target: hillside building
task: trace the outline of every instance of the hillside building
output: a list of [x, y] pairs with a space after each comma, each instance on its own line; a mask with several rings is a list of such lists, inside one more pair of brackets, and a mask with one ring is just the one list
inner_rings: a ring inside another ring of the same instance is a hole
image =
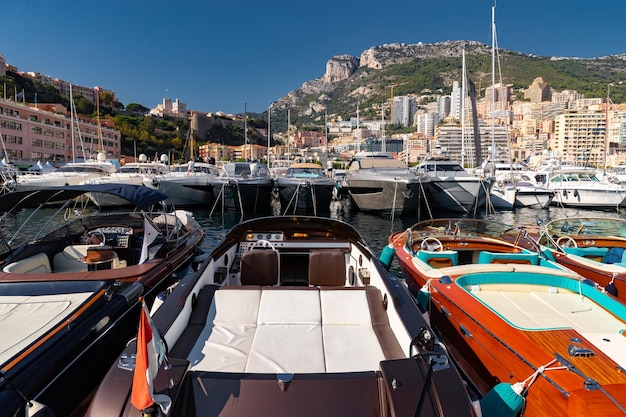
[[40, 161], [58, 164], [74, 160], [95, 159], [98, 152], [104, 152], [108, 160], [116, 160], [120, 159], [121, 141], [120, 131], [111, 126], [109, 121], [103, 121], [99, 124], [96, 120], [82, 116], [74, 119], [74, 134], [72, 134], [71, 118], [66, 108], [59, 104], [33, 104], [17, 103], [13, 101], [0, 99], [0, 133], [4, 142], [3, 158], [17, 163], [32, 164]]

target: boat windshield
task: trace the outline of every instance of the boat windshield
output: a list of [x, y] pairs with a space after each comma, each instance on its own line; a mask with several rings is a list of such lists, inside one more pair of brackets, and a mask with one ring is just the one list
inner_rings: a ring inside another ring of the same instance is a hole
[[323, 176], [322, 168], [288, 168], [286, 175], [287, 177], [304, 178], [315, 178]]
[[363, 169], [407, 169], [407, 166], [402, 161], [392, 158], [365, 158], [358, 161], [354, 161], [349, 168], [350, 170]]

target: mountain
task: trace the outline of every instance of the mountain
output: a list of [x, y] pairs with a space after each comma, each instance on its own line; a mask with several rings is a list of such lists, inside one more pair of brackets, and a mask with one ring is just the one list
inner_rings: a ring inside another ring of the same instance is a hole
[[[398, 43], [375, 46], [364, 51], [361, 56], [339, 55], [328, 59], [325, 72], [321, 77], [303, 83], [301, 87], [278, 99], [272, 106], [272, 124], [279, 130], [286, 130], [287, 109], [290, 110], [291, 123], [302, 127], [322, 125], [326, 112], [328, 120], [340, 118], [345, 121], [355, 116], [358, 102], [360, 119], [378, 119], [382, 117], [380, 105], [392, 96], [412, 94], [450, 94], [453, 81], [461, 81], [461, 67], [462, 51], [465, 47], [467, 74], [480, 90], [479, 94], [484, 94], [484, 89], [491, 85], [491, 47], [480, 42], [459, 40], [429, 44], [410, 44]], [[498, 55], [502, 80], [505, 84], [511, 84], [519, 99], [523, 98], [523, 92], [536, 77], [541, 77], [557, 91], [576, 90], [588, 97], [606, 97], [609, 84], [611, 100], [615, 103], [626, 102], [626, 54], [587, 59], [578, 58], [544, 57], [499, 49]], [[424, 100], [434, 100], [432, 95]], [[497, 72], [496, 80], [501, 79]]]

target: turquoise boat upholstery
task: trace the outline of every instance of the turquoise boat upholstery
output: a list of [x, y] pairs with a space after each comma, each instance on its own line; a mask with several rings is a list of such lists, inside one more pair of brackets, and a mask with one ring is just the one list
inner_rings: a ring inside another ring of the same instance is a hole
[[520, 263], [525, 264], [538, 265], [539, 261], [539, 256], [537, 253], [525, 252], [505, 253], [501, 253], [485, 251], [480, 251], [478, 258], [478, 264], [507, 263]]
[[419, 259], [428, 264], [432, 267], [437, 268], [445, 267], [450, 266], [454, 266], [458, 265], [458, 252], [454, 250], [435, 251], [419, 250], [417, 253]]
[[562, 288], [578, 293], [592, 300], [615, 315], [622, 320], [626, 320], [626, 304], [622, 304], [619, 300], [607, 294], [600, 291], [593, 286], [579, 281], [575, 279], [548, 274], [524, 272], [486, 272], [460, 276], [455, 280], [456, 284], [467, 290], [473, 286], [478, 286], [486, 284], [528, 284]]
[[605, 247], [562, 247], [563, 251], [569, 254], [590, 258], [598, 258], [598, 262], [605, 262], [607, 253], [609, 252], [609, 248]]

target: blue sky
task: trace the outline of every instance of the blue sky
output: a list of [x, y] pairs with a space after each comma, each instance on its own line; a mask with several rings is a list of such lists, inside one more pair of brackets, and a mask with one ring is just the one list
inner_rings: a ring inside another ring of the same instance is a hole
[[[315, 0], [215, 1], [71, 0], [33, 0], [8, 2], [2, 5], [2, 22], [0, 26], [0, 51], [8, 62], [23, 71], [35, 71], [84, 86], [98, 86], [115, 91], [123, 104], [137, 103], [154, 108], [165, 97], [182, 100], [192, 110], [233, 113], [265, 111], [271, 103], [310, 80], [322, 76], [328, 59], [339, 54], [359, 55], [368, 48], [387, 43], [431, 43], [449, 40], [473, 40], [491, 44], [491, 0], [342, 1]], [[499, 0], [496, 5], [497, 40], [500, 48], [546, 56], [591, 57], [626, 53], [624, 25], [626, 0]]]

